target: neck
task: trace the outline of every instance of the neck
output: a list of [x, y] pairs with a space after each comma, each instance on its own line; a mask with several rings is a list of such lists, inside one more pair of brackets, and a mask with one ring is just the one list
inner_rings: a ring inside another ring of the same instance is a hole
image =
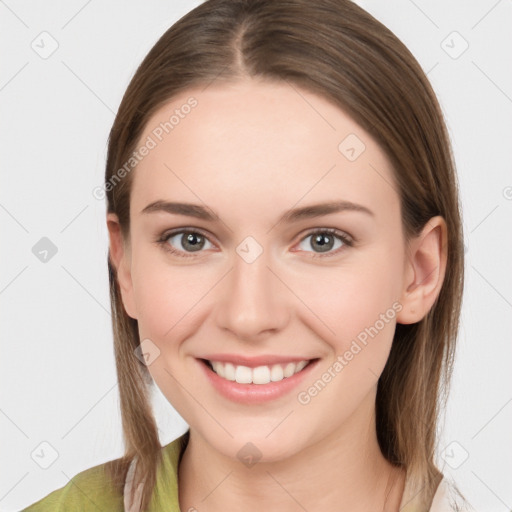
[[199, 510], [206, 512], [216, 512], [228, 510], [292, 512], [318, 510], [338, 512], [398, 511], [404, 487], [405, 473], [401, 470], [393, 467], [383, 456], [377, 441], [374, 410], [375, 396], [373, 392], [366, 401], [341, 427], [286, 459], [272, 462], [260, 462], [249, 468], [212, 448], [198, 432], [191, 429], [189, 442], [180, 463], [178, 480], [180, 509], [184, 511]]

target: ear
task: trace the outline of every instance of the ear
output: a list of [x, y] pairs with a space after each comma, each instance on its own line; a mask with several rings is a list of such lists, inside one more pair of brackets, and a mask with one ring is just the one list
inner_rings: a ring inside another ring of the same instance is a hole
[[109, 234], [109, 256], [111, 263], [115, 268], [120, 289], [123, 303], [126, 313], [132, 318], [137, 319], [133, 290], [131, 271], [131, 256], [129, 242], [123, 237], [119, 221], [117, 215], [112, 213], [107, 213], [107, 226]]
[[407, 261], [404, 270], [404, 287], [401, 298], [402, 309], [397, 316], [397, 322], [403, 324], [410, 324], [418, 322], [425, 317], [434, 304], [441, 290], [446, 270], [447, 254], [447, 229], [445, 220], [439, 215], [429, 220], [418, 237], [411, 240], [409, 244]]

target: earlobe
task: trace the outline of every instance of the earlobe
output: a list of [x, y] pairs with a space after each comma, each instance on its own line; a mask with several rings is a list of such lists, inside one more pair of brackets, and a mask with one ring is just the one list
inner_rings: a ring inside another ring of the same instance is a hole
[[426, 316], [434, 304], [441, 290], [446, 270], [447, 252], [447, 229], [445, 220], [439, 215], [430, 219], [422, 230], [421, 234], [410, 242], [406, 267], [404, 271], [404, 288], [402, 293], [401, 302], [403, 308], [397, 316], [397, 323], [410, 324], [418, 322]]
[[116, 271], [117, 278], [122, 297], [123, 304], [126, 312], [131, 318], [137, 319], [133, 290], [131, 271], [131, 258], [127, 244], [122, 235], [120, 224], [116, 214], [110, 213], [107, 216], [107, 226], [109, 234], [109, 258]]

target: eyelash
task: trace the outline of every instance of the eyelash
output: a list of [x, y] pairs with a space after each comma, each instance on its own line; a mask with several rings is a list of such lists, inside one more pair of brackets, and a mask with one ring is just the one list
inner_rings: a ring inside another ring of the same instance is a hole
[[[333, 228], [317, 228], [305, 234], [303, 238], [298, 242], [300, 243], [309, 237], [318, 234], [327, 234], [337, 237], [343, 244], [343, 246], [334, 251], [325, 253], [314, 253], [312, 258], [322, 258], [336, 255], [346, 247], [352, 247], [354, 244], [354, 240], [345, 233]], [[212, 243], [206, 234], [196, 228], [185, 229], [181, 228], [179, 230], [167, 232], [165, 232], [155, 241], [165, 250], [179, 257], [186, 258], [195, 257], [194, 253], [188, 253], [174, 249], [168, 242], [170, 238], [179, 234], [197, 234], [207, 239], [211, 243]], [[204, 251], [196, 251], [199, 253]]]

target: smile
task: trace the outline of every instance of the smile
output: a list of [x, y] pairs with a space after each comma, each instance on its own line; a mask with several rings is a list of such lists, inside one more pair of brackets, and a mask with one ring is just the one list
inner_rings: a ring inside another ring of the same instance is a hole
[[310, 361], [308, 360], [303, 360], [298, 362], [289, 362], [285, 364], [274, 364], [270, 366], [264, 365], [252, 368], [247, 366], [233, 364], [228, 362], [214, 361], [207, 361], [213, 371], [222, 378], [229, 381], [234, 381], [240, 384], [250, 384], [263, 385], [272, 382], [279, 382], [296, 374], [303, 370]]
[[246, 404], [262, 404], [290, 394], [318, 365], [320, 358], [305, 359], [277, 356], [265, 356], [249, 358], [236, 355], [211, 355], [197, 360], [207, 380], [219, 394], [231, 401]]

